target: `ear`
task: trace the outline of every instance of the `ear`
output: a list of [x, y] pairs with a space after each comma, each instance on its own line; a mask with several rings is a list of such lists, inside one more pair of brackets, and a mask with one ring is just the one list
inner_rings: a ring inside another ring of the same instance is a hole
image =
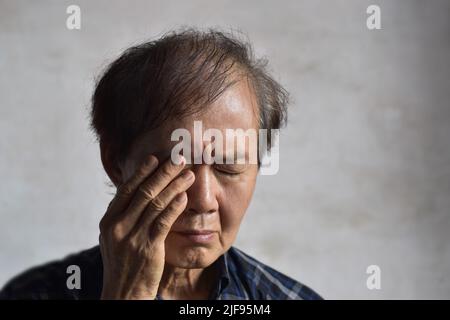
[[101, 159], [104, 169], [110, 179], [116, 187], [122, 183], [122, 170], [111, 149], [106, 143], [100, 141], [100, 145]]

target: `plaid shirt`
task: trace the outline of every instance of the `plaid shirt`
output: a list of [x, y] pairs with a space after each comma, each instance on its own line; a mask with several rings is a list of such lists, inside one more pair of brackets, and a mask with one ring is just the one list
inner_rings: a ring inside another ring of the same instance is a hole
[[[98, 246], [69, 256], [64, 259], [33, 268], [19, 275], [6, 284], [0, 293], [0, 299], [100, 299], [102, 284], [102, 260], [100, 251]], [[217, 284], [210, 298], [220, 300], [234, 299], [238, 300], [243, 299], [251, 300], [256, 299], [266, 300], [271, 299], [281, 300], [294, 299], [322, 299], [319, 295], [306, 286], [273, 269], [249, 256], [236, 248], [232, 247], [216, 261], [220, 272]], [[81, 273], [81, 289], [68, 289], [66, 282], [71, 273], [66, 270], [71, 265], [76, 265], [80, 267]], [[156, 299], [162, 299], [158, 295]]]

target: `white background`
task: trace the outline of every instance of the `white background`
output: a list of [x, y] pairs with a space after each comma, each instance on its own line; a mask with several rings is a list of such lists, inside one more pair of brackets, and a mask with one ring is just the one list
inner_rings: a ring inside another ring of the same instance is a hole
[[[450, 298], [450, 89], [450, 1], [89, 1], [0, 1], [0, 286], [23, 269], [96, 245], [98, 237], [98, 223], [113, 193], [101, 165], [98, 147], [88, 127], [89, 104], [95, 76], [124, 49], [145, 40], [153, 39], [179, 26], [215, 27], [241, 29], [251, 40], [258, 55], [268, 56], [274, 76], [291, 92], [293, 100], [288, 127], [281, 136], [279, 175], [259, 178], [254, 198], [235, 245], [260, 260], [310, 286], [326, 298], [424, 298]], [[366, 27], [366, 8], [370, 3], [381, 6], [382, 30], [369, 31]], [[378, 264], [382, 270], [381, 290], [370, 291], [366, 287], [366, 267], [372, 264]], [[81, 31], [71, 31], [66, 28], [66, 6], [77, 3], [81, 8]]]

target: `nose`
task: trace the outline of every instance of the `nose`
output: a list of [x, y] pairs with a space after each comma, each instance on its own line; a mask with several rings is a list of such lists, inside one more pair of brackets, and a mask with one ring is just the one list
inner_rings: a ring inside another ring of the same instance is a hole
[[195, 213], [200, 214], [213, 213], [218, 210], [218, 203], [216, 198], [217, 192], [217, 185], [215, 177], [209, 165], [201, 164], [199, 165], [194, 165], [191, 170], [195, 173], [195, 180], [193, 184], [187, 191], [188, 201], [186, 209], [187, 213]]

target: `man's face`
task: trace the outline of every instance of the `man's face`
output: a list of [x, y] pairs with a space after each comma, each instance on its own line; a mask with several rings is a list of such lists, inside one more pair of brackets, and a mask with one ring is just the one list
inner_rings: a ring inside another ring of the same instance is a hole
[[[165, 241], [166, 253], [166, 263], [176, 267], [187, 268], [204, 268], [211, 264], [231, 246], [235, 239], [241, 222], [251, 200], [256, 182], [258, 167], [256, 163], [249, 163], [249, 149], [247, 143], [244, 149], [246, 156], [245, 164], [221, 164], [192, 164], [185, 167], [195, 173], [195, 182], [187, 191], [188, 200], [186, 208], [175, 223]], [[129, 156], [122, 170], [122, 177], [124, 182], [133, 174], [139, 163], [149, 154], [155, 155], [161, 163], [170, 157], [172, 148], [180, 141], [171, 141], [171, 134], [175, 129], [184, 128], [190, 132], [192, 143], [191, 150], [199, 146], [203, 151], [208, 142], [202, 142], [194, 146], [195, 140], [200, 141], [202, 137], [195, 138], [194, 121], [201, 121], [203, 131], [212, 128], [220, 130], [225, 141], [226, 129], [258, 130], [258, 110], [255, 97], [246, 80], [242, 80], [226, 90], [214, 103], [207, 107], [206, 112], [190, 116], [178, 121], [169, 121], [161, 127], [144, 135], [134, 144]], [[215, 231], [206, 241], [195, 241], [184, 232], [197, 231]], [[224, 142], [223, 153], [236, 153], [237, 145], [230, 149]], [[183, 154], [187, 159], [191, 155]]]

